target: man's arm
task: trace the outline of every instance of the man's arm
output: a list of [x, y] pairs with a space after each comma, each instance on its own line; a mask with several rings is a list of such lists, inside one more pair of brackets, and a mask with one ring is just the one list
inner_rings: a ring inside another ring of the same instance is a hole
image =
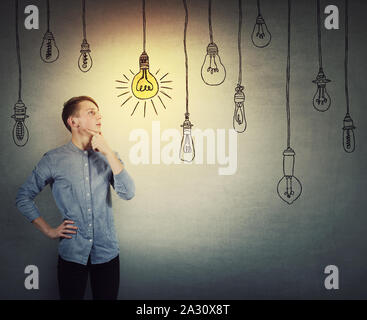
[[121, 198], [125, 200], [131, 200], [135, 195], [135, 185], [133, 180], [129, 174], [128, 173], [126, 169], [123, 169], [120, 173], [116, 175], [115, 173], [113, 176], [113, 182], [111, 183], [114, 189], [119, 196]]
[[26, 218], [30, 223], [41, 215], [34, 201], [35, 197], [40, 193], [47, 184], [52, 183], [51, 161], [46, 153], [33, 170], [31, 174], [22, 186], [20, 187], [16, 196], [16, 205], [19, 210]]
[[120, 160], [118, 158], [115, 153], [111, 150], [109, 150], [105, 155], [106, 158], [109, 163], [109, 164], [114, 175], [118, 175], [120, 173], [124, 170], [124, 166]]
[[91, 145], [93, 149], [94, 150], [102, 153], [107, 159], [114, 175], [118, 174], [124, 169], [123, 165], [109, 146], [107, 142], [101, 133], [88, 129], [87, 129], [89, 133], [93, 136], [91, 140]]
[[134, 182], [130, 176], [125, 169], [123, 163], [108, 145], [102, 134], [91, 130], [87, 130], [93, 135], [91, 142], [92, 148], [96, 151], [101, 152], [106, 158], [110, 166], [113, 173], [113, 182], [112, 184], [116, 192], [121, 199], [129, 200], [133, 198], [135, 194], [135, 186]]
[[77, 228], [78, 227], [69, 225], [70, 224], [74, 224], [74, 222], [70, 220], [64, 220], [64, 221], [61, 225], [56, 228], [54, 228], [50, 227], [48, 223], [41, 217], [39, 217], [32, 221], [32, 224], [36, 226], [40, 231], [48, 237], [52, 239], [56, 239], [61, 237], [70, 239], [72, 237], [66, 234], [77, 234], [75, 233], [77, 232], [72, 230], [77, 230]]
[[34, 169], [26, 181], [19, 189], [16, 198], [16, 206], [25, 217], [43, 233], [50, 238], [54, 239], [59, 237], [72, 238], [65, 233], [76, 233], [75, 231], [71, 231], [67, 229], [77, 229], [77, 227], [70, 226], [69, 223], [74, 223], [73, 221], [65, 220], [59, 227], [55, 228], [50, 227], [44, 219], [40, 215], [40, 213], [34, 201], [35, 197], [42, 191], [44, 187], [52, 181], [52, 176], [50, 160], [46, 153]]

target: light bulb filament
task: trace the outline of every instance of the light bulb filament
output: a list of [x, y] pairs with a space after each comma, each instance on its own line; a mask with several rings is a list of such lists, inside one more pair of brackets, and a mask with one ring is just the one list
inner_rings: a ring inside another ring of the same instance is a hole
[[265, 33], [263, 29], [263, 24], [261, 23], [257, 23], [257, 27], [258, 25], [257, 30], [258, 28], [256, 35], [258, 38], [263, 39], [265, 37]]
[[343, 141], [344, 150], [349, 153], [353, 152], [355, 149], [355, 143], [354, 128], [346, 127], [348, 128], [343, 128], [344, 132], [344, 136]]
[[190, 135], [188, 134], [187, 133], [185, 139], [184, 152], [187, 153], [191, 153], [192, 151], [192, 149], [190, 143]]
[[351, 136], [350, 131], [348, 128], [346, 135], [346, 148], [349, 149], [351, 148]]
[[24, 137], [24, 126], [23, 121], [17, 121], [16, 124], [16, 131], [15, 131], [17, 139], [20, 140], [22, 140]]
[[292, 189], [292, 176], [286, 176], [286, 192], [283, 194], [288, 198], [292, 198], [290, 197], [294, 195], [294, 191]]
[[147, 69], [142, 69], [143, 73], [141, 77], [137, 83], [136, 88], [137, 91], [142, 91], [140, 92], [147, 91], [152, 91], [153, 89], [153, 85], [147, 78]]
[[[213, 74], [213, 72], [219, 72], [219, 70], [217, 64], [215, 60], [215, 55], [210, 55], [210, 65], [207, 70], [207, 72], [211, 72], [209, 73]], [[214, 65], [214, 68], [211, 66]]]
[[51, 39], [48, 39], [47, 42], [46, 58], [48, 61], [51, 58], [52, 54], [52, 43]]
[[243, 107], [239, 102], [236, 106], [236, 120], [239, 125], [240, 125], [244, 122], [244, 118]]
[[82, 66], [83, 68], [87, 68], [88, 62], [88, 56], [87, 52], [83, 52], [83, 62]]
[[322, 105], [327, 103], [328, 102], [328, 98], [327, 100], [325, 93], [326, 89], [325, 85], [318, 85], [318, 98], [316, 100], [317, 103]]

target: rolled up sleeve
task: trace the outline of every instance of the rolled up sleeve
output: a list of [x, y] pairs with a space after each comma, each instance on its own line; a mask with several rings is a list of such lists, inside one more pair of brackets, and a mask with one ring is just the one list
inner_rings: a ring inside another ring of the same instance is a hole
[[132, 199], [135, 195], [135, 184], [133, 180], [126, 170], [124, 163], [117, 152], [115, 152], [115, 154], [120, 161], [124, 166], [124, 169], [118, 174], [117, 175], [113, 174], [112, 180], [111, 183], [114, 189], [120, 198], [125, 199], [123, 200], [128, 200]]
[[133, 198], [135, 195], [135, 184], [133, 180], [126, 170], [125, 167], [119, 174], [115, 175], [113, 175], [113, 186], [115, 190], [119, 197], [125, 200], [129, 200]]

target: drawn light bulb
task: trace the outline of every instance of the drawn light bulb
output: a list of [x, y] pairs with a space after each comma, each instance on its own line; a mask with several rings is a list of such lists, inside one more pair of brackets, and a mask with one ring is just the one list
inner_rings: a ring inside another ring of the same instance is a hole
[[347, 113], [343, 121], [344, 126], [343, 127], [343, 144], [344, 150], [348, 153], [352, 153], [355, 149], [355, 140], [354, 129], [356, 128], [353, 123], [353, 121], [349, 114]]
[[201, 76], [203, 81], [208, 85], [214, 86], [219, 85], [225, 81], [226, 75], [226, 70], [224, 66], [218, 53], [218, 46], [214, 43], [210, 43], [207, 47], [207, 53], [204, 60], [201, 70]]
[[149, 68], [149, 58], [145, 51], [140, 56], [139, 61], [139, 65], [140, 71], [135, 75], [133, 79], [131, 88], [133, 93], [136, 98], [141, 99], [149, 99], [154, 97], [158, 93], [159, 87], [158, 83], [155, 77], [150, 73]]
[[245, 99], [245, 95], [243, 91], [244, 87], [238, 84], [235, 89], [235, 93], [234, 98], [235, 106], [233, 118], [233, 128], [239, 133], [241, 133], [245, 131], [247, 126], [247, 123], [245, 115], [244, 103]]
[[317, 76], [315, 80], [311, 81], [317, 85], [317, 90], [313, 98], [313, 105], [315, 109], [321, 112], [327, 111], [330, 107], [331, 103], [331, 99], [326, 89], [326, 83], [330, 82], [332, 80], [327, 79], [324, 73], [322, 68], [320, 68]]
[[11, 116], [15, 121], [12, 134], [13, 138], [14, 141], [17, 146], [24, 146], [27, 142], [29, 138], [29, 133], [28, 129], [25, 124], [25, 119], [29, 117], [26, 113], [26, 107], [22, 101], [18, 99], [18, 101], [14, 106], [14, 114]]
[[88, 43], [86, 39], [83, 39], [81, 46], [80, 55], [78, 60], [78, 64], [79, 68], [82, 72], [86, 72], [90, 70], [92, 66], [93, 62], [90, 54], [91, 50], [90, 51], [90, 46]]
[[278, 184], [277, 189], [278, 194], [280, 198], [289, 204], [291, 204], [298, 199], [302, 191], [302, 186], [300, 182], [294, 175], [295, 153], [292, 148], [288, 147], [283, 153], [283, 171], [284, 175]]
[[40, 56], [43, 61], [47, 63], [51, 63], [58, 59], [59, 55], [59, 50], [56, 44], [56, 42], [52, 33], [53, 32], [47, 31], [44, 35], [42, 44], [40, 50]]
[[185, 115], [185, 119], [182, 126], [180, 127], [183, 127], [183, 134], [181, 143], [180, 154], [180, 159], [183, 161], [190, 162], [194, 159], [195, 155], [195, 151], [193, 139], [191, 133], [191, 129], [193, 125], [190, 121], [189, 119], [189, 115], [187, 112]]
[[271, 34], [268, 29], [264, 19], [261, 14], [258, 14], [253, 30], [251, 38], [253, 43], [256, 47], [262, 48], [268, 46], [271, 40]]

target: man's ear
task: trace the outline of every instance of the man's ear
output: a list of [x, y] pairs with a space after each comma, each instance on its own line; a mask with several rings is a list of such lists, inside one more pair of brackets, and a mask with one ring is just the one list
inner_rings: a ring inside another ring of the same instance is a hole
[[78, 118], [71, 116], [67, 119], [67, 122], [71, 129], [72, 128], [77, 128], [79, 127], [79, 123]]

